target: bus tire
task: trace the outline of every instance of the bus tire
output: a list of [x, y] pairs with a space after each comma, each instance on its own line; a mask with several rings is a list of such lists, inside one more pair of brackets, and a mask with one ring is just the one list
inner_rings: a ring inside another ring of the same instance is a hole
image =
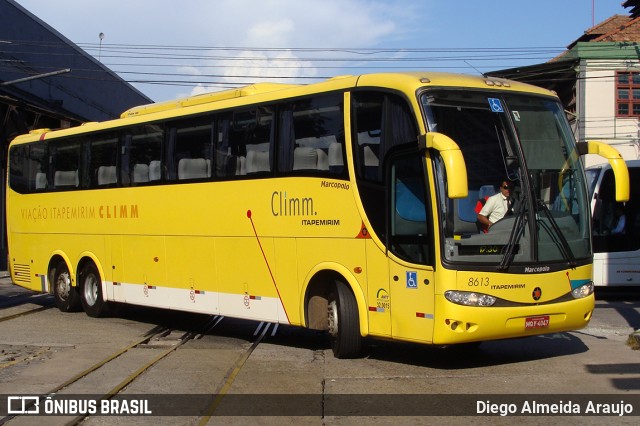
[[99, 272], [96, 267], [92, 262], [89, 262], [84, 265], [79, 275], [80, 279], [80, 296], [83, 309], [88, 316], [96, 318], [106, 316], [109, 310], [109, 304], [104, 300], [102, 290], [102, 283]]
[[71, 277], [69, 269], [64, 261], [60, 261], [55, 268], [53, 272], [53, 291], [56, 307], [63, 312], [71, 312], [78, 311], [80, 307], [80, 302], [77, 288], [72, 285]]
[[333, 352], [335, 357], [341, 359], [355, 358], [360, 355], [362, 344], [362, 338], [360, 334], [359, 317], [356, 300], [350, 289], [342, 282], [336, 281], [334, 289], [329, 293], [328, 302], [328, 328]]

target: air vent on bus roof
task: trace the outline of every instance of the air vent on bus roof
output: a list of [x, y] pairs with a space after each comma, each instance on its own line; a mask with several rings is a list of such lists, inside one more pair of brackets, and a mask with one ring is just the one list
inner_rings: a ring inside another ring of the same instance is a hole
[[295, 87], [296, 85], [273, 83], [259, 83], [239, 88], [218, 92], [214, 92], [202, 94], [180, 99], [134, 107], [122, 113], [120, 118], [124, 118], [164, 111], [209, 103], [230, 99], [260, 94]]

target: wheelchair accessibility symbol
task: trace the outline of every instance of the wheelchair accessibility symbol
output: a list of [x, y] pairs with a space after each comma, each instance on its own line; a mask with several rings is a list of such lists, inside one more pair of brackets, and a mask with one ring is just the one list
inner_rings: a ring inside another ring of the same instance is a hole
[[418, 289], [417, 288], [417, 272], [413, 271], [407, 271], [406, 274], [406, 288]]
[[503, 107], [499, 98], [488, 98], [488, 101], [492, 112], [499, 113], [503, 113], [504, 111]]

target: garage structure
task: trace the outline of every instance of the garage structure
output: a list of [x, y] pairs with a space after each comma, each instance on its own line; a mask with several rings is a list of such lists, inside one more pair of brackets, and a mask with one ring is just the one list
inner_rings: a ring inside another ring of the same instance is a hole
[[6, 244], [4, 196], [6, 173], [7, 150], [11, 138], [38, 128], [62, 128], [75, 126], [88, 121], [103, 121], [117, 117], [125, 110], [133, 106], [149, 103], [153, 101], [33, 14], [12, 0], [0, 0], [0, 164], [1, 170], [0, 245], [0, 270], [6, 270], [7, 249]]

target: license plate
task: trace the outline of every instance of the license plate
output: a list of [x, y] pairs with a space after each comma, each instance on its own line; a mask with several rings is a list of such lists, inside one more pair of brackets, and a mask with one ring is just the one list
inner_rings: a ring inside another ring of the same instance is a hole
[[550, 316], [547, 315], [543, 316], [529, 317], [525, 319], [525, 329], [532, 329], [545, 328], [549, 327], [549, 317]]

